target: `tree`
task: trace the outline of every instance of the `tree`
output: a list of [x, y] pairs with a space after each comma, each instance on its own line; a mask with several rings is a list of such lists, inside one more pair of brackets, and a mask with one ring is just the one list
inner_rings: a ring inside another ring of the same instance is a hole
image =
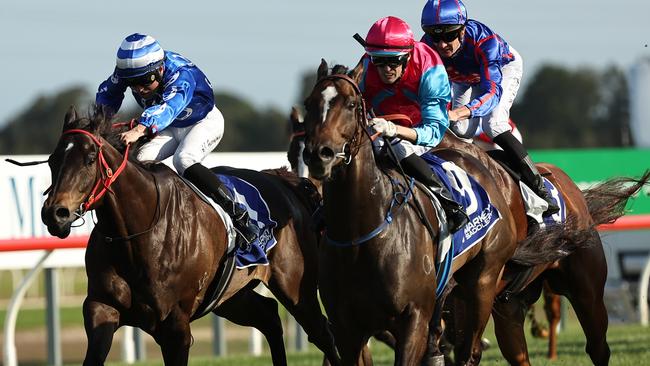
[[625, 141], [626, 128], [629, 124], [628, 95], [625, 76], [621, 71], [613, 67], [601, 72], [588, 68], [580, 68], [573, 70], [553, 65], [543, 65], [533, 76], [526, 89], [522, 91], [511, 111], [512, 119], [516, 121], [524, 137], [525, 144], [532, 148], [563, 148], [621, 146], [629, 143]]
[[53, 96], [39, 96], [22, 112], [10, 120], [0, 132], [0, 154], [46, 154], [53, 150], [61, 134], [64, 116], [70, 105], [88, 105], [90, 96], [86, 89], [80, 86], [73, 86]]

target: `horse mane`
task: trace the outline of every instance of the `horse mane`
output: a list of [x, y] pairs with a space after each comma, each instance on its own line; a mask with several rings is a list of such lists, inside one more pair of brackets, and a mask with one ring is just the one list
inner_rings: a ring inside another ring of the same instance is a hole
[[[74, 128], [90, 131], [104, 138], [108, 143], [122, 154], [126, 151], [126, 146], [120, 138], [120, 134], [130, 129], [128, 123], [116, 123], [115, 120], [116, 115], [109, 108], [99, 105], [92, 105], [89, 110], [86, 117], [79, 118], [69, 124], [66, 129]], [[136, 153], [142, 145], [149, 140], [144, 138], [130, 145], [128, 160], [133, 163], [150, 170], [156, 163], [150, 162], [139, 162], [136, 157]]]

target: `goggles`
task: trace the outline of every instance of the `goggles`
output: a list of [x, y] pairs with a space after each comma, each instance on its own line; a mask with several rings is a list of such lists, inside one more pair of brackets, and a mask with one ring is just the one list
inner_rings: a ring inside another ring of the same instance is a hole
[[158, 80], [158, 73], [157, 71], [153, 71], [141, 76], [130, 78], [124, 80], [125, 84], [130, 87], [135, 86], [142, 86], [146, 87], [150, 85], [154, 82]]
[[433, 43], [438, 43], [442, 41], [449, 43], [453, 41], [459, 37], [462, 28], [458, 28], [453, 30], [448, 30], [444, 28], [437, 26], [433, 26], [431, 27], [424, 27], [423, 29], [425, 33], [429, 36]]
[[371, 61], [376, 67], [380, 67], [387, 66], [393, 70], [399, 66], [404, 64], [408, 57], [408, 53], [403, 55], [393, 56], [381, 56], [377, 55], [377, 56], [370, 55]]

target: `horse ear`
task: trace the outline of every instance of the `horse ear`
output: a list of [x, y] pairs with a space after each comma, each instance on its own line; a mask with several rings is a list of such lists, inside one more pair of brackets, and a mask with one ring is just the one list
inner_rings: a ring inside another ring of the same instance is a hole
[[327, 76], [329, 70], [327, 62], [326, 63], [325, 59], [321, 59], [321, 62], [318, 68], [317, 75], [317, 80], [319, 80]]
[[349, 72], [348, 76], [352, 79], [359, 85], [360, 81], [362, 75], [364, 70], [363, 65], [363, 61], [360, 61], [355, 67], [354, 69]]
[[301, 114], [298, 109], [294, 106], [292, 106], [292, 108], [290, 116], [292, 123], [303, 123], [303, 119]]
[[72, 105], [71, 105], [66, 113], [65, 117], [64, 118], [64, 130], [66, 129], [68, 125], [77, 120], [77, 115], [76, 108]]

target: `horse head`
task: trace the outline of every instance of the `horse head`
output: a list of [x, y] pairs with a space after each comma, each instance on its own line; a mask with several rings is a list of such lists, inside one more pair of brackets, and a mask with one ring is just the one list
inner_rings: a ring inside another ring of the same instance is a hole
[[116, 176], [107, 165], [102, 147], [106, 142], [100, 135], [108, 119], [106, 113], [102, 109], [97, 109], [91, 118], [78, 116], [76, 109], [72, 105], [65, 116], [62, 134], [53, 152], [49, 157], [48, 162], [51, 172], [52, 184], [47, 198], [42, 208], [41, 217], [51, 235], [64, 238], [69, 235], [72, 223], [82, 216], [107, 188]]
[[317, 179], [325, 179], [330, 177], [334, 168], [342, 164], [348, 164], [359, 147], [366, 127], [365, 106], [363, 98], [357, 85], [363, 70], [361, 63], [346, 76], [344, 66], [335, 66], [332, 73], [328, 75], [328, 64], [322, 60], [317, 73], [318, 80], [313, 90], [305, 101], [306, 114], [304, 120], [306, 135], [306, 144], [303, 156], [310, 170], [310, 174]]

